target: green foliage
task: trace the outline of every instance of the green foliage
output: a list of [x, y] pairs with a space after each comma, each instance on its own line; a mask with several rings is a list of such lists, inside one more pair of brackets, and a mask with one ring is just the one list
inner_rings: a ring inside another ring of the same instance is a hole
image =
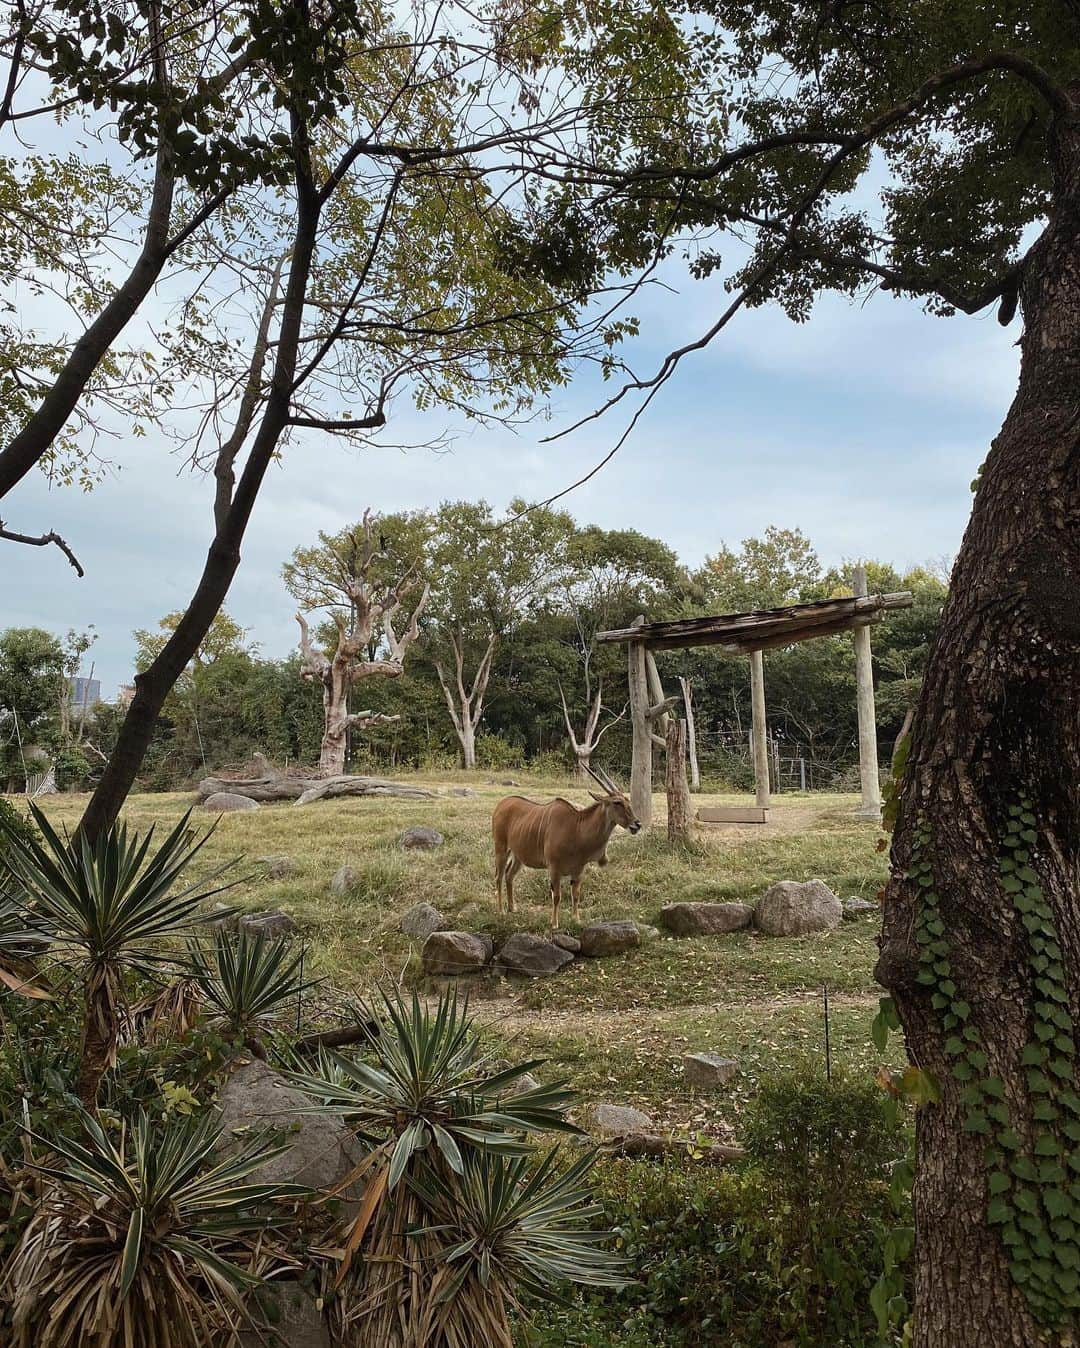
[[9, 844], [8, 840], [12, 839], [27, 845], [38, 838], [37, 831], [29, 818], [11, 801], [0, 798], [0, 886], [2, 886], [2, 862]]
[[955, 980], [946, 927], [934, 887], [930, 829], [922, 820], [916, 830], [907, 878], [916, 885], [920, 898], [915, 934], [920, 949], [918, 983], [929, 991], [931, 1004], [941, 1017], [945, 1053], [964, 1108], [964, 1132], [985, 1139], [989, 1225], [997, 1227], [1008, 1253], [1010, 1273], [1040, 1320], [1054, 1327], [1074, 1320], [1080, 1305], [1080, 1202], [1075, 1194], [1080, 1134], [1080, 1099], [1075, 1090], [1076, 1045], [1061, 950], [1052, 910], [1046, 899], [1037, 872], [1037, 820], [1029, 799], [1009, 805], [1003, 829], [999, 866], [1001, 889], [1010, 897], [1026, 939], [1026, 958], [1030, 974], [1033, 1036], [1019, 1058], [1028, 1096], [1022, 1113], [1015, 1114], [1001, 1077], [992, 1073], [988, 1052], [970, 1005]]
[[202, 999], [210, 1007], [229, 1035], [242, 1041], [266, 1031], [271, 1020], [313, 983], [302, 978], [302, 953], [286, 939], [270, 939], [254, 933], [241, 925], [234, 931], [219, 929], [209, 950], [197, 944], [191, 947], [189, 976]]
[[91, 1114], [80, 1114], [82, 1139], [49, 1137], [47, 1157], [32, 1167], [45, 1183], [45, 1197], [26, 1226], [6, 1272], [7, 1292], [14, 1305], [14, 1348], [70, 1348], [89, 1342], [171, 1343], [180, 1348], [211, 1348], [244, 1321], [243, 1297], [263, 1283], [253, 1269], [258, 1246], [262, 1268], [271, 1271], [275, 1254], [271, 1231], [287, 1217], [279, 1205], [309, 1196], [299, 1185], [250, 1183], [251, 1172], [284, 1150], [254, 1138], [241, 1143], [223, 1160], [216, 1152], [220, 1131], [212, 1115], [193, 1118], [174, 1116], [157, 1125], [142, 1113], [114, 1139]]
[[[539, 1157], [529, 1134], [577, 1131], [564, 1116], [574, 1097], [560, 1082], [519, 1089], [520, 1079], [540, 1062], [497, 1068], [481, 1051], [469, 1017], [454, 995], [444, 993], [435, 1008], [387, 992], [374, 1014], [367, 1061], [325, 1053], [319, 1072], [292, 1072], [290, 1079], [323, 1109], [347, 1119], [368, 1154], [356, 1173], [367, 1181], [363, 1202], [341, 1237], [344, 1253], [336, 1280], [344, 1314], [363, 1338], [390, 1344], [405, 1324], [408, 1335], [435, 1348], [474, 1342], [510, 1348], [509, 1309], [519, 1306], [523, 1293], [546, 1296], [568, 1279], [592, 1287], [619, 1287], [625, 1280], [619, 1260], [607, 1253], [590, 1223], [599, 1215], [585, 1184], [593, 1161], [589, 1155], [564, 1168], [552, 1152]], [[421, 1272], [419, 1278], [402, 1272], [408, 1266]]]
[[813, 1072], [770, 1081], [747, 1121], [755, 1160], [739, 1170], [619, 1162], [606, 1164], [597, 1171], [598, 1197], [638, 1283], [616, 1298], [588, 1298], [578, 1315], [537, 1315], [537, 1343], [553, 1346], [560, 1341], [551, 1326], [556, 1324], [568, 1344], [661, 1344], [668, 1348], [752, 1348], [784, 1342], [821, 1348], [867, 1348], [878, 1343], [869, 1300], [874, 1269], [880, 1265], [890, 1222], [888, 1169], [905, 1144], [902, 1131], [884, 1115], [880, 1095], [869, 1083], [828, 1082]]
[[44, 932], [73, 956], [83, 984], [85, 1011], [81, 1056], [80, 1094], [87, 1105], [94, 1102], [102, 1073], [115, 1061], [124, 971], [153, 972], [176, 962], [163, 942], [190, 934], [200, 920], [200, 907], [223, 887], [212, 884], [229, 866], [218, 867], [203, 883], [175, 888], [182, 874], [205, 844], [211, 833], [199, 838], [188, 828], [189, 811], [153, 851], [154, 829], [141, 836], [118, 822], [91, 843], [80, 834], [73, 841], [60, 837], [39, 808], [30, 806], [41, 841], [6, 831], [0, 819], [16, 912], [28, 933]]

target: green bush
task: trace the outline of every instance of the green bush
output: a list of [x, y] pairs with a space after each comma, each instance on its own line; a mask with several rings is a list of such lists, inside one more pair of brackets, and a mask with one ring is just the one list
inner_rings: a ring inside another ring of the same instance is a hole
[[525, 754], [522, 746], [508, 742], [500, 736], [488, 733], [483, 733], [476, 737], [476, 761], [479, 768], [491, 771], [500, 771], [512, 769], [522, 769], [525, 765]]
[[551, 1348], [556, 1345], [685, 1348], [870, 1348], [878, 1343], [869, 1294], [881, 1270], [885, 1237], [896, 1221], [888, 1196], [889, 1164], [904, 1152], [903, 1130], [888, 1123], [876, 1087], [802, 1073], [768, 1081], [750, 1111], [744, 1132], [751, 1158], [743, 1167], [720, 1170], [687, 1164], [613, 1161], [596, 1169], [595, 1185], [603, 1210], [602, 1225], [613, 1228], [638, 1284], [616, 1296], [591, 1296], [559, 1318], [540, 1313], [521, 1342]]
[[11, 802], [0, 797], [0, 870], [2, 870], [3, 859], [8, 837], [14, 837], [26, 842], [37, 840], [38, 834], [30, 819]]
[[59, 791], [77, 791], [86, 790], [91, 771], [91, 763], [80, 749], [72, 746], [61, 749], [56, 753], [54, 763], [56, 783]]

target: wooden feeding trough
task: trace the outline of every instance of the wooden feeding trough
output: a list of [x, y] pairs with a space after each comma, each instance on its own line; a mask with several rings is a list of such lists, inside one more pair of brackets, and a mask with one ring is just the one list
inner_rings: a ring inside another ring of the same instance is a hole
[[[653, 747], [685, 744], [685, 733], [675, 733], [670, 708], [677, 699], [665, 697], [653, 652], [702, 646], [717, 646], [726, 654], [749, 657], [752, 697], [752, 739], [756, 789], [754, 807], [721, 807], [700, 810], [697, 817], [704, 823], [766, 823], [771, 791], [766, 746], [766, 717], [763, 652], [851, 630], [855, 647], [862, 814], [879, 818], [881, 808], [869, 626], [882, 620], [890, 611], [907, 608], [914, 602], [911, 592], [868, 595], [865, 567], [852, 570], [852, 596], [773, 609], [648, 623], [641, 616], [631, 627], [598, 633], [597, 641], [627, 644], [629, 691], [633, 736], [631, 799], [634, 811], [645, 827], [651, 823]], [[688, 826], [690, 814], [684, 762], [671, 764], [669, 751], [668, 775], [669, 821], [674, 814]], [[683, 684], [688, 714], [691, 706]]]
[[701, 807], [697, 812], [696, 818], [700, 823], [712, 825], [731, 824], [765, 824], [769, 822], [769, 806], [729, 806]]

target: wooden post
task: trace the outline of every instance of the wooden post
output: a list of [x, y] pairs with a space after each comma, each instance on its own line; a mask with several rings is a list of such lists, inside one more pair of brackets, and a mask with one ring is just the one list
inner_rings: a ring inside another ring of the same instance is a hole
[[700, 790], [701, 782], [699, 764], [697, 754], [696, 731], [693, 710], [690, 680], [680, 675], [679, 680], [682, 691], [686, 715], [687, 735], [687, 743], [690, 771], [690, 785], [692, 790], [696, 792]]
[[[880, 819], [882, 805], [878, 764], [876, 719], [870, 632], [866, 624], [853, 628], [853, 641], [855, 654], [861, 791], [860, 815], [869, 818]], [[869, 591], [865, 566], [857, 566], [852, 572], [852, 586], [855, 597], [865, 597]]]
[[[630, 641], [628, 645], [628, 685], [632, 730], [631, 807], [644, 829], [651, 825], [652, 807], [652, 726], [649, 716], [649, 696], [645, 645], [638, 641]], [[642, 614], [635, 621], [634, 626], [640, 626], [645, 622]]]
[[750, 653], [751, 690], [752, 696], [752, 738], [756, 791], [756, 805], [768, 808], [770, 802], [770, 790], [763, 663], [763, 653], [758, 650]]
[[692, 812], [690, 795], [686, 772], [687, 725], [681, 718], [671, 717], [666, 732], [666, 788], [668, 817], [667, 824], [668, 841], [672, 844], [685, 844], [691, 841], [691, 824]]

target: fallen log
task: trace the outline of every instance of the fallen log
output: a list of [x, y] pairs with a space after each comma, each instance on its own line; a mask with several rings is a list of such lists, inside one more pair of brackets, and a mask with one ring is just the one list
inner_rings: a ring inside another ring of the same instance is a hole
[[338, 1048], [361, 1042], [368, 1043], [378, 1028], [378, 1021], [371, 1019], [356, 1025], [348, 1026], [339, 1029], [312, 1033], [297, 1041], [294, 1046], [297, 1053], [304, 1055], [315, 1054], [321, 1048]]
[[434, 798], [435, 792], [400, 782], [383, 779], [345, 775], [307, 782], [305, 790], [295, 800], [294, 805], [305, 805], [319, 799], [354, 795], [367, 796], [394, 796], [410, 798]]
[[745, 1149], [738, 1146], [669, 1137], [645, 1132], [626, 1133], [599, 1143], [599, 1149], [606, 1154], [634, 1159], [665, 1159], [673, 1155], [688, 1157], [705, 1164], [720, 1164], [743, 1159], [746, 1154]]
[[197, 792], [202, 801], [218, 792], [228, 792], [262, 802], [291, 800], [299, 805], [322, 798], [349, 795], [390, 795], [411, 798], [433, 798], [437, 793], [402, 782], [377, 778], [346, 775], [326, 778], [289, 776], [272, 774], [254, 778], [236, 779], [221, 777], [208, 777], [199, 782]]

